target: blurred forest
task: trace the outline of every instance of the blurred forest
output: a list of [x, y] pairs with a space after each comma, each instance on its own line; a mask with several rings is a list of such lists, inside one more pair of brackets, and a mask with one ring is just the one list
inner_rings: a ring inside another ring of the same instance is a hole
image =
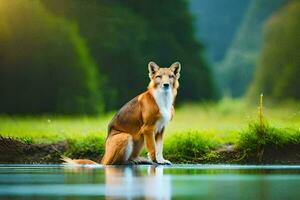
[[194, 29], [191, 16], [188, 9], [188, 2], [182, 0], [170, 1], [127, 1], [91, 0], [87, 1], [75, 0], [37, 0], [31, 1], [21, 0], [1, 1], [0, 5], [1, 21], [0, 37], [1, 43], [1, 106], [0, 111], [8, 113], [97, 113], [104, 109], [107, 110], [116, 109], [139, 93], [145, 90], [149, 81], [147, 69], [148, 62], [153, 60], [162, 66], [168, 66], [176, 60], [182, 62], [184, 75], [181, 81], [183, 86], [178, 101], [211, 99], [217, 96], [211, 72], [202, 55], [204, 47], [194, 38]]
[[227, 1], [213, 0], [208, 1], [206, 0], [190, 0], [190, 9], [192, 13], [196, 18], [195, 24], [197, 28], [196, 33], [197, 38], [201, 40], [205, 46], [206, 56], [210, 63], [215, 63], [219, 62], [223, 60], [227, 50], [231, 44], [235, 37], [235, 34], [239, 26], [242, 21], [244, 14], [247, 10], [248, 5], [251, 0], [225, 0]]
[[178, 102], [194, 102], [216, 100], [224, 95], [236, 97], [246, 96], [251, 97], [263, 92], [277, 100], [289, 98], [299, 99], [299, 48], [299, 12], [299, 0], [230, 0], [226, 1], [182, 0], [139, 0], [85, 0], [0, 0], [0, 113], [15, 114], [97, 114], [117, 109], [126, 102], [146, 89], [148, 80], [147, 63], [155, 60], [159, 65], [167, 67], [176, 60], [182, 62], [182, 71], [180, 91], [178, 97]]
[[291, 97], [296, 99], [300, 99], [300, 77], [299, 79], [300, 71], [300, 0], [291, 0], [267, 21], [264, 32], [264, 41], [261, 55], [260, 56], [258, 62], [254, 80], [249, 93], [252, 97], [257, 95], [258, 93], [263, 92], [274, 99], [281, 100]]
[[248, 85], [251, 83], [257, 60], [261, 50], [263, 41], [263, 28], [266, 21], [283, 5], [286, 0], [252, 0], [240, 26], [237, 31], [234, 39], [232, 43], [226, 53], [225, 58], [221, 62], [217, 64], [216, 69], [217, 76], [222, 77], [219, 82], [223, 92], [229, 92], [232, 96], [237, 97], [244, 95], [248, 89]]

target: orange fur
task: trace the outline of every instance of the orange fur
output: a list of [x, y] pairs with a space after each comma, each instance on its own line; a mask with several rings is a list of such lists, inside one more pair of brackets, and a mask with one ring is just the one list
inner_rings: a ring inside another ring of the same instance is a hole
[[[177, 94], [177, 90], [179, 86], [178, 80], [180, 75], [180, 63], [175, 63], [168, 68], [161, 68], [153, 62], [148, 63], [150, 81], [147, 91], [139, 95], [124, 105], [112, 119], [108, 127], [108, 133], [105, 146], [105, 153], [100, 164], [106, 165], [119, 164], [125, 164], [129, 162], [138, 163], [148, 162], [144, 159], [139, 157], [140, 152], [145, 142], [148, 153], [148, 156], [151, 161], [162, 164], [170, 164], [170, 162], [163, 159], [162, 154], [163, 133], [164, 131], [165, 125], [172, 117], [174, 113], [174, 109], [173, 105]], [[85, 160], [75, 160], [63, 158], [64, 161], [68, 163], [87, 164], [95, 164], [95, 161]], [[172, 97], [170, 105], [170, 101], [170, 97]]]
[[62, 162], [63, 160], [65, 164], [77, 164], [81, 165], [88, 164], [99, 164], [91, 160], [85, 159], [72, 159], [68, 157], [64, 156], [62, 156], [61, 158]]

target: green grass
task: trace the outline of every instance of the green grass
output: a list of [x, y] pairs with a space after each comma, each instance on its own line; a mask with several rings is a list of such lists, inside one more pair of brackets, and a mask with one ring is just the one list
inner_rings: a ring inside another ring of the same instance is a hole
[[111, 115], [107, 116], [95, 117], [72, 117], [50, 116], [33, 117], [7, 116], [0, 116], [0, 134], [3, 136], [7, 136], [15, 138], [30, 140], [34, 143], [50, 143], [59, 141], [67, 139], [73, 139], [91, 136], [103, 135], [104, 138], [106, 131], [106, 127], [108, 122]]
[[172, 134], [167, 136], [164, 146], [164, 153], [167, 158], [173, 161], [178, 161], [186, 163], [191, 161], [196, 162], [202, 156], [214, 149], [222, 145], [222, 140], [214, 134], [210, 132], [199, 131], [193, 130], [195, 131], [190, 131], [180, 132]]
[[[184, 162], [193, 160], [196, 161], [201, 157], [212, 158], [219, 156], [212, 151], [226, 144], [235, 144], [245, 151], [250, 152], [256, 152], [267, 146], [274, 145], [280, 146], [292, 143], [296, 144], [300, 144], [300, 103], [294, 102], [283, 103], [279, 105], [273, 105], [270, 103], [266, 102], [264, 108], [264, 117], [268, 121], [263, 132], [263, 140], [260, 136], [261, 130], [255, 121], [258, 119], [259, 108], [255, 105], [250, 105], [242, 100], [235, 100], [226, 98], [217, 103], [187, 104], [177, 107], [175, 115], [166, 130], [166, 137], [164, 147], [164, 153], [169, 159]], [[17, 116], [0, 116], [0, 135], [19, 139], [28, 143], [51, 143], [66, 140], [70, 144], [69, 148], [65, 154], [75, 156], [102, 154], [104, 150], [104, 143], [106, 135], [107, 125], [114, 114], [112, 113], [103, 116], [93, 117], [77, 117], [47, 116], [33, 117], [29, 116], [25, 117]]]
[[271, 127], [268, 123], [264, 123], [263, 126], [257, 122], [253, 122], [249, 124], [248, 129], [244, 130], [241, 134], [240, 140], [238, 142], [238, 146], [242, 149], [248, 153], [257, 154], [262, 150], [266, 148], [279, 149], [284, 147], [287, 145], [295, 145], [300, 144], [300, 129], [284, 128], [280, 128], [272, 126]]

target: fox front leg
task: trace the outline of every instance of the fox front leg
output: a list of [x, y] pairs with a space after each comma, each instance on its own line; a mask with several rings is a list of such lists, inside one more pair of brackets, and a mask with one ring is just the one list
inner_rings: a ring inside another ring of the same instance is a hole
[[157, 163], [156, 155], [156, 151], [155, 146], [156, 146], [155, 141], [154, 134], [146, 133], [144, 133], [144, 137], [146, 145], [146, 147], [148, 152], [148, 156], [151, 161]]
[[159, 164], [164, 164], [169, 165], [173, 164], [168, 160], [165, 160], [163, 156], [163, 141], [164, 129], [159, 133], [157, 133], [155, 138], [156, 144], [156, 158]]

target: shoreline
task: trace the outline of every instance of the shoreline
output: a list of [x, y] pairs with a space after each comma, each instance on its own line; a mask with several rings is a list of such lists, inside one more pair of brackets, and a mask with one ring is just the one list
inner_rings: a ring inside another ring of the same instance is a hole
[[[248, 152], [233, 145], [225, 145], [217, 149], [208, 151], [208, 152], [201, 154], [191, 159], [185, 159], [179, 158], [174, 155], [165, 155], [165, 157], [175, 164], [259, 164], [263, 165], [268, 164], [300, 164], [300, 145], [296, 144], [289, 144], [279, 148], [269, 147], [264, 148], [263, 152]], [[93, 150], [86, 153], [70, 152], [70, 144], [66, 141], [62, 141], [49, 144], [27, 144], [17, 139], [5, 137], [0, 137], [0, 164], [58, 164], [63, 162], [60, 159], [62, 155], [68, 154], [72, 158], [87, 158], [98, 162], [101, 160], [103, 152], [93, 152]]]

